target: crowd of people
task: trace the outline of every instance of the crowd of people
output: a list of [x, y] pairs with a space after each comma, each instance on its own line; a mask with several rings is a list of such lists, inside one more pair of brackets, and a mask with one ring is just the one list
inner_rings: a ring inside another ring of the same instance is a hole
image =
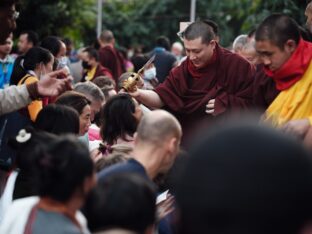
[[[0, 233], [10, 234], [51, 233], [76, 234], [80, 233], [117, 234], [173, 234], [196, 233], [229, 234], [292, 233], [304, 234], [312, 232], [312, 67], [311, 63], [312, 55], [312, 2], [308, 1], [305, 13], [307, 20], [306, 27], [302, 27], [291, 17], [278, 13], [269, 15], [252, 31], [238, 36], [230, 48], [224, 48], [219, 43], [222, 36], [217, 23], [211, 20], [196, 20], [178, 33], [180, 40], [171, 44], [167, 37], [159, 36], [155, 41], [155, 47], [146, 53], [140, 50], [128, 51], [118, 47], [112, 30], [104, 30], [94, 44], [75, 50], [70, 39], [52, 35], [41, 39], [35, 31], [23, 31], [17, 38], [13, 38], [17, 13], [15, 0], [0, 1]], [[17, 53], [12, 53], [13, 39], [17, 40]]]

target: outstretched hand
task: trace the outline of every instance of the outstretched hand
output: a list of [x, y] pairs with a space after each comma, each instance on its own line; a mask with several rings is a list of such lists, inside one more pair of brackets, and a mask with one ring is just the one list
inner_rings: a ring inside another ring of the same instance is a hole
[[[62, 70], [55, 71], [47, 74], [39, 81], [38, 82], [38, 92], [41, 96], [45, 96], [49, 97], [53, 96], [57, 96], [66, 91], [67, 90], [72, 90], [72, 85], [71, 83], [73, 79], [72, 77], [68, 75], [68, 71], [65, 69], [60, 69]], [[59, 78], [59, 77], [65, 77], [60, 79]]]
[[139, 97], [140, 93], [139, 94], [139, 89], [135, 89], [137, 90], [131, 92], [127, 91], [123, 88], [121, 89], [120, 89], [118, 93], [128, 93], [131, 97], [135, 98]]

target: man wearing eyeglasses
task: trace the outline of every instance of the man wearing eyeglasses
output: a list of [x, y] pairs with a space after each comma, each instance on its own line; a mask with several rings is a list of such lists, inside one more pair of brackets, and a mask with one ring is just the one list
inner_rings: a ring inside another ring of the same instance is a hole
[[250, 106], [252, 97], [252, 87], [254, 72], [253, 66], [247, 61], [241, 57], [221, 47], [215, 39], [216, 36], [211, 25], [203, 21], [198, 21], [189, 25], [183, 33], [184, 46], [186, 51], [187, 59], [171, 71], [165, 82], [161, 84], [153, 91], [141, 90], [139, 89], [131, 95], [144, 104], [153, 108], [160, 108], [164, 107], [176, 115], [181, 123], [184, 132], [189, 136], [199, 122], [208, 120], [209, 123], [215, 119], [228, 114], [245, 110]]

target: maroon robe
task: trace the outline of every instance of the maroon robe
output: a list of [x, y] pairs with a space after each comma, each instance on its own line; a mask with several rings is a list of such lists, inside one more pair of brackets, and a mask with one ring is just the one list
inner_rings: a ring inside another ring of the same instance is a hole
[[[252, 103], [252, 87], [255, 70], [253, 66], [247, 61], [241, 57], [217, 45], [215, 51], [213, 61], [209, 63], [206, 67], [199, 69], [196, 73], [200, 76], [197, 78], [193, 78], [190, 73], [190, 64], [189, 58], [179, 66], [173, 69], [164, 83], [160, 84], [155, 90], [165, 105], [165, 108], [177, 116], [182, 126], [184, 136], [189, 134], [191, 129], [193, 131], [196, 125], [203, 120], [208, 120], [209, 122], [215, 118], [223, 115], [227, 113], [235, 112], [248, 109]], [[212, 99], [215, 99], [215, 109], [212, 115], [205, 113], [207, 102]]]
[[113, 77], [111, 71], [109, 69], [105, 67], [100, 64], [98, 64], [94, 77], [93, 76], [92, 80], [97, 77], [100, 76], [107, 76], [113, 79]]
[[274, 100], [279, 93], [280, 92], [276, 87], [275, 81], [270, 77], [268, 77], [265, 73], [263, 69], [264, 66], [262, 64], [258, 65], [257, 65], [254, 83], [253, 86], [253, 107], [262, 112], [264, 112]]
[[[107, 76], [112, 79], [113, 79], [113, 77], [110, 70], [105, 67], [104, 67], [100, 64], [98, 64], [98, 67], [97, 65], [95, 73], [91, 80], [89, 81], [93, 81], [93, 79], [99, 76]], [[81, 81], [81, 82], [85, 82], [86, 80], [86, 78], [88, 71], [84, 73], [82, 78]]]
[[117, 84], [118, 82], [118, 80], [122, 73], [123, 73], [126, 71], [124, 65], [124, 60], [121, 54], [114, 48], [110, 46], [106, 46], [102, 48], [100, 48], [99, 53], [99, 60], [101, 65], [109, 69], [110, 70], [113, 77], [116, 82]]

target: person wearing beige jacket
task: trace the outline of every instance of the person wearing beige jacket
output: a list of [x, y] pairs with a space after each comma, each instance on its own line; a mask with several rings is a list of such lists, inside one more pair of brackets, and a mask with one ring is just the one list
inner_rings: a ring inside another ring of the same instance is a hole
[[[0, 115], [12, 112], [26, 106], [33, 100], [39, 99], [44, 96], [57, 96], [63, 92], [67, 90], [72, 89], [71, 82], [72, 78], [66, 75], [66, 70], [59, 70], [57, 71], [46, 74], [44, 78], [37, 82], [30, 84], [19, 86], [10, 86], [4, 89], [0, 90]], [[63, 79], [56, 79], [60, 76], [67, 76]]]

